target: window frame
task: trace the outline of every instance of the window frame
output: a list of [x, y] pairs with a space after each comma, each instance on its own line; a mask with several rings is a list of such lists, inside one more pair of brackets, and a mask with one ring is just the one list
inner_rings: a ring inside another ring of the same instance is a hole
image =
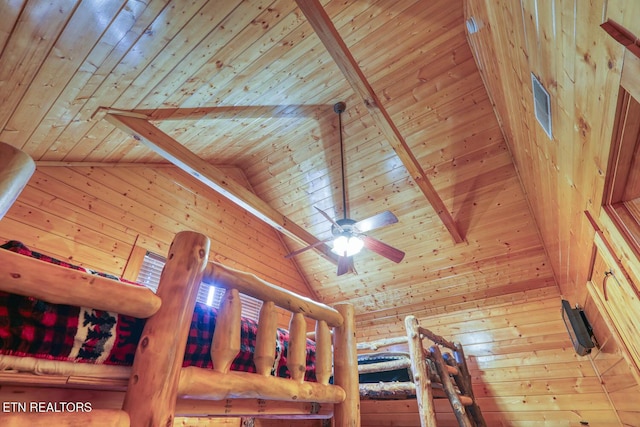
[[[131, 256], [127, 268], [129, 279], [149, 288], [155, 293], [159, 284], [160, 275], [167, 258], [160, 255], [136, 246], [132, 252], [135, 256]], [[216, 309], [220, 309], [220, 304], [224, 296], [225, 288], [203, 281], [200, 285], [196, 301]], [[263, 302], [258, 299], [245, 294], [240, 293], [240, 300], [242, 308], [241, 317], [253, 320], [258, 321], [260, 312]], [[141, 279], [140, 274], [146, 274], [146, 278]], [[134, 276], [132, 280], [130, 276]]]
[[603, 208], [618, 231], [634, 253], [636, 257], [640, 259], [640, 186], [636, 181], [640, 180], [640, 77], [640, 58], [627, 48], [624, 55], [624, 64], [622, 69], [614, 129], [603, 197]]

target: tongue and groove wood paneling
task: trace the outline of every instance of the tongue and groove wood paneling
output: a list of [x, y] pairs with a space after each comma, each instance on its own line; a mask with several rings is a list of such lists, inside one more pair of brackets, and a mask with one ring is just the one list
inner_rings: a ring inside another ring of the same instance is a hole
[[[607, 170], [624, 58], [624, 48], [599, 26], [610, 19], [633, 34], [640, 34], [638, 2], [621, 0], [601, 0], [587, 3], [571, 0], [551, 2], [531, 0], [516, 2], [495, 2], [479, 0], [466, 0], [465, 16], [477, 20], [479, 31], [469, 36], [469, 41], [505, 135], [561, 292], [573, 304], [587, 304], [602, 336], [611, 337], [611, 324], [603, 324], [599, 313], [588, 296], [587, 283], [591, 273], [595, 227], [604, 228], [605, 224], [597, 224], [601, 209], [606, 176], [614, 172]], [[601, 367], [618, 350], [603, 349], [594, 355], [594, 365], [599, 373], [623, 425], [640, 425], [639, 415], [620, 399], [625, 393], [618, 389], [616, 382], [624, 370], [630, 379], [633, 374], [617, 354], [617, 368], [611, 372]], [[535, 74], [549, 92], [553, 127], [553, 139], [548, 138], [535, 120], [530, 75]], [[635, 388], [627, 385], [628, 400], [637, 403]], [[635, 345], [637, 339], [630, 339], [628, 345]], [[585, 211], [595, 220], [591, 223]], [[613, 377], [613, 387], [607, 386]], [[630, 262], [639, 263], [637, 257]]]
[[[553, 285], [546, 296], [530, 294], [516, 305], [509, 304], [481, 305], [472, 310], [424, 312], [419, 315], [421, 325], [447, 338], [462, 343], [473, 380], [474, 394], [478, 400], [485, 419], [490, 426], [579, 425], [582, 421], [594, 426], [620, 426], [619, 421], [602, 387], [600, 379], [589, 358], [576, 356], [561, 318], [557, 288]], [[362, 401], [363, 426], [420, 426], [414, 401], [376, 402]], [[358, 335], [365, 341], [403, 334], [403, 323], [398, 315], [394, 322], [388, 319], [384, 325], [365, 321], [358, 322]], [[458, 426], [448, 401], [444, 399], [436, 402], [436, 416], [440, 426]], [[404, 350], [404, 346], [398, 345], [388, 350]]]
[[[162, 255], [166, 254], [175, 233], [182, 230], [196, 230], [211, 237], [214, 259], [229, 266], [257, 274], [264, 279], [306, 295], [311, 294], [295, 265], [284, 258], [285, 248], [274, 230], [255, 219], [202, 185], [186, 183], [184, 173], [171, 166], [123, 166], [119, 167], [39, 167], [27, 187], [0, 223], [0, 240], [15, 239], [38, 251], [91, 268], [121, 276], [133, 247], [137, 246]], [[243, 174], [232, 168], [227, 172], [242, 182]]]
[[[620, 69], [619, 48], [608, 41], [598, 27], [604, 18], [613, 19], [639, 34], [636, 0], [491, 2], [482, 0], [322, 1], [325, 9], [465, 236], [466, 242], [454, 246], [451, 238], [298, 9], [290, 0], [226, 1], [125, 1], [79, 0], [54, 3], [38, 0], [11, 0], [0, 4], [0, 139], [25, 150], [39, 161], [118, 163], [161, 161], [157, 156], [94, 114], [99, 107], [142, 108], [166, 117], [167, 109], [227, 107], [225, 114], [205, 114], [193, 119], [154, 120], [155, 124], [211, 163], [238, 166], [261, 198], [319, 238], [327, 237], [331, 225], [313, 209], [314, 204], [339, 218], [342, 214], [337, 119], [332, 107], [336, 101], [347, 101], [344, 123], [350, 215], [358, 220], [390, 208], [401, 222], [371, 234], [408, 253], [399, 266], [368, 252], [356, 259], [358, 274], [335, 278], [335, 267], [311, 251], [285, 263], [281, 255], [299, 247], [286, 239], [284, 249], [279, 236], [208, 189], [185, 181], [182, 173], [171, 167], [91, 167], [91, 163], [40, 168], [7, 217], [0, 222], [0, 238], [18, 238], [41, 250], [103, 270], [121, 272], [134, 243], [163, 253], [174, 232], [183, 226], [219, 236], [218, 259], [329, 302], [349, 300], [356, 304], [361, 338], [399, 332], [405, 314], [416, 314], [427, 326], [465, 341], [476, 361], [481, 395], [493, 425], [577, 425], [582, 415], [594, 425], [609, 425], [612, 416], [587, 364], [572, 354], [559, 315], [560, 293], [576, 302], [584, 298], [593, 231], [582, 215], [585, 209], [596, 215], [604, 180], [616, 78]], [[529, 71], [535, 71], [552, 94], [555, 139], [549, 142], [533, 120]], [[416, 425], [405, 404], [394, 418], [365, 403], [362, 420], [388, 425]], [[467, 43], [464, 7], [481, 17], [481, 32]], [[244, 107], [268, 107], [250, 114]]]

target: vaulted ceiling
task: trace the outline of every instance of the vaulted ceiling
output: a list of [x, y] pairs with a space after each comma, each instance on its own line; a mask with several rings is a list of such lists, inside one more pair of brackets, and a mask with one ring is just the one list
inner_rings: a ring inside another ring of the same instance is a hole
[[[371, 232], [372, 236], [407, 253], [399, 265], [368, 251], [355, 256], [356, 273], [336, 277], [336, 266], [319, 252], [328, 252], [323, 245], [294, 257], [306, 281], [324, 302], [352, 300], [360, 313], [379, 319], [412, 311], [453, 309], [555, 288], [555, 282], [505, 141], [466, 38], [462, 1], [340, 1], [304, 2], [302, 11], [293, 0], [243, 1], [141, 1], [83, 0], [54, 2], [13, 0], [0, 4], [1, 87], [0, 94], [0, 139], [28, 152], [41, 165], [166, 163], [169, 156], [211, 183], [283, 231], [283, 240], [290, 252], [330, 236], [331, 224], [314, 207], [336, 218], [343, 217], [339, 128], [334, 103], [344, 101], [343, 127], [348, 215], [356, 221], [390, 209], [400, 222]], [[238, 187], [214, 165], [233, 165], [243, 170], [256, 196]], [[161, 156], [149, 143], [174, 154]]]

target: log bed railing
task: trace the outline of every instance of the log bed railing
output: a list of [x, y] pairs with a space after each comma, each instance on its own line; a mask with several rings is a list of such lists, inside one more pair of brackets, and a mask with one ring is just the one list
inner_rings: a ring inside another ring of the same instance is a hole
[[[207, 237], [195, 232], [182, 232], [177, 234], [171, 246], [156, 295], [144, 288], [44, 263], [11, 252], [3, 253], [0, 265], [0, 290], [31, 296], [50, 302], [86, 306], [141, 317], [148, 317], [130, 370], [122, 408], [94, 409], [90, 414], [64, 413], [31, 414], [1, 413], [2, 425], [71, 425], [148, 426], [169, 426], [174, 424], [175, 413], [209, 415], [311, 418], [335, 418], [335, 426], [359, 426], [360, 421], [354, 312], [350, 304], [338, 304], [335, 309], [274, 286], [254, 276], [208, 261], [210, 241]], [[203, 281], [227, 288], [219, 311], [211, 347], [214, 370], [181, 366], [199, 284]], [[258, 327], [255, 354], [256, 373], [230, 371], [229, 367], [240, 348], [240, 291], [263, 301]], [[292, 379], [271, 377], [277, 324], [276, 306], [292, 312], [287, 363]], [[306, 345], [306, 317], [316, 321], [316, 382], [304, 382]], [[110, 379], [81, 377], [92, 388], [100, 387]], [[45, 361], [54, 363], [56, 371], [64, 371], [61, 366], [74, 363]], [[78, 291], [68, 295], [69, 280]], [[22, 378], [13, 384], [28, 384], [30, 380]], [[67, 396], [81, 396], [73, 388]], [[328, 384], [333, 371], [334, 384]], [[282, 404], [268, 405], [274, 399]], [[37, 273], [34, 268], [46, 270]], [[48, 400], [56, 400], [55, 394]]]

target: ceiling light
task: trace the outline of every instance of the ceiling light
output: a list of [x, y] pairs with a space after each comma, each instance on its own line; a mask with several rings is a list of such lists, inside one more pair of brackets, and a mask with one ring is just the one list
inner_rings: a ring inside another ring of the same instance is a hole
[[364, 246], [363, 240], [356, 236], [352, 236], [348, 237], [344, 235], [339, 235], [333, 242], [333, 247], [332, 251], [337, 255], [342, 256], [352, 256], [360, 252]]

